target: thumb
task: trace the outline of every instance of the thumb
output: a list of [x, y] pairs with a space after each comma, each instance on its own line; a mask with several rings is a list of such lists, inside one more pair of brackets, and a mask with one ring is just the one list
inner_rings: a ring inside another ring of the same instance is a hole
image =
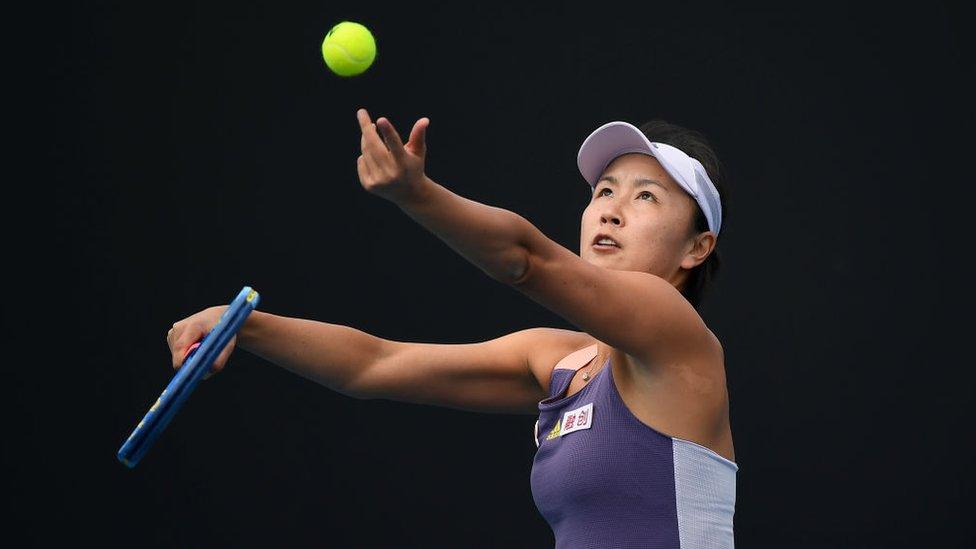
[[413, 154], [421, 157], [425, 156], [426, 150], [426, 131], [430, 122], [428, 118], [424, 117], [416, 122], [411, 131], [409, 140], [405, 147]]

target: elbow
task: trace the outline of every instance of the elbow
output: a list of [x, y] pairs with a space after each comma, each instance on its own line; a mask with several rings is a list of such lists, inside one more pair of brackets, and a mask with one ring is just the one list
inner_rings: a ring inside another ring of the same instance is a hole
[[359, 400], [372, 400], [389, 398], [389, 395], [383, 394], [374, 388], [360, 384], [349, 383], [339, 386], [329, 386], [328, 388], [335, 392], [352, 399]]
[[350, 398], [358, 400], [371, 400], [379, 397], [374, 366], [367, 366], [358, 369], [350, 375], [346, 376], [341, 380], [333, 380], [331, 383], [325, 384], [329, 389]]
[[532, 261], [532, 249], [533, 238], [537, 235], [541, 235], [540, 231], [525, 218], [518, 215], [520, 235], [517, 239], [517, 243], [507, 252], [503, 263], [504, 267], [500, 275], [493, 278], [504, 284], [516, 286], [525, 281], [530, 273]]
[[358, 400], [369, 400], [371, 397], [363, 391], [353, 388], [348, 385], [343, 385], [339, 386], [333, 385], [326, 385], [329, 389], [346, 397]]
[[517, 251], [511, 261], [507, 263], [508, 266], [504, 269], [500, 276], [493, 277], [504, 284], [515, 286], [519, 285], [526, 280], [529, 274], [531, 262], [529, 252], [524, 248], [518, 246]]

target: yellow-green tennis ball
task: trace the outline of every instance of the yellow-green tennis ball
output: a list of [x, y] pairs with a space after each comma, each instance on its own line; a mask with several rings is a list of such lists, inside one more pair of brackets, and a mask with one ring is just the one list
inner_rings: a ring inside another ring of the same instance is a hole
[[358, 23], [347, 21], [343, 21], [333, 27], [324, 38], [322, 45], [322, 52], [326, 65], [336, 74], [340, 76], [355, 76], [365, 71], [372, 63], [376, 55], [376, 46], [374, 38], [370, 31], [364, 26]]

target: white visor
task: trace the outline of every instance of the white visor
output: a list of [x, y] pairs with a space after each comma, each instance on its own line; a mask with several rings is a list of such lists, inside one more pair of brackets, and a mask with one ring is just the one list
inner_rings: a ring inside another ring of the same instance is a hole
[[655, 157], [667, 172], [699, 205], [707, 220], [709, 228], [717, 237], [721, 228], [722, 214], [720, 196], [702, 164], [679, 149], [667, 144], [649, 141], [638, 128], [626, 122], [614, 121], [597, 128], [584, 141], [578, 153], [578, 166], [581, 173], [590, 186], [594, 187], [605, 169], [615, 158], [628, 153], [641, 153]]

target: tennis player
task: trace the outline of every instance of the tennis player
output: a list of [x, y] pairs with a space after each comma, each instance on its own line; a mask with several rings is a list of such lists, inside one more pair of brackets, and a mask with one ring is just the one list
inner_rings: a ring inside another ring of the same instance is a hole
[[[718, 265], [716, 245], [723, 223], [723, 194], [718, 158], [700, 133], [658, 120], [639, 127], [613, 121], [592, 131], [579, 149], [578, 166], [593, 194], [581, 217], [579, 254], [563, 248], [518, 214], [463, 198], [425, 176], [427, 117], [416, 122], [405, 145], [388, 118], [371, 119], [365, 109], [358, 110], [362, 155], [356, 160], [361, 185], [371, 193], [391, 201], [493, 279], [514, 288], [562, 317], [581, 331], [542, 327], [530, 328], [475, 344], [410, 343], [385, 340], [350, 327], [253, 311], [239, 334], [242, 348], [331, 389], [356, 398], [381, 398], [477, 411], [539, 415], [533, 433], [537, 450], [531, 473], [531, 490], [537, 507], [554, 532], [556, 547], [732, 548], [736, 473], [722, 344], [696, 311], [703, 294]], [[224, 308], [211, 307], [174, 324], [167, 337], [176, 368], [187, 348], [210, 330]], [[215, 361], [214, 372], [224, 367], [237, 339]]]

